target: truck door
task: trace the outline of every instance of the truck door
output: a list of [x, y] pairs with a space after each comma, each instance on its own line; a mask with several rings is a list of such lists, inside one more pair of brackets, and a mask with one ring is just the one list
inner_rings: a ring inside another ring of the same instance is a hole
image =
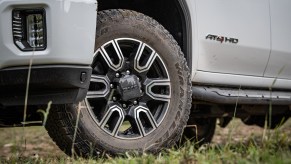
[[283, 79], [291, 79], [291, 11], [290, 13], [291, 5], [291, 1], [289, 0], [270, 0], [270, 4], [271, 26], [271, 35], [272, 39], [271, 50], [271, 54], [269, 62], [266, 71], [264, 75], [267, 77], [277, 77]]
[[259, 76], [263, 76], [270, 54], [270, 25], [269, 4], [269, 0], [196, 0], [194, 4], [192, 0], [187, 0], [192, 7], [196, 7], [197, 17], [192, 19], [197, 19], [198, 49], [199, 57], [197, 65], [199, 71], [244, 75]]

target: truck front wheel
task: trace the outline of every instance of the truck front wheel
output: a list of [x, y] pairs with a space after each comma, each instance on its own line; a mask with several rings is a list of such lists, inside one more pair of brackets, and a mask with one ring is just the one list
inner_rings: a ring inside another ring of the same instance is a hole
[[[49, 134], [60, 148], [70, 155], [72, 154], [72, 146], [78, 155], [83, 156], [96, 155], [102, 153], [117, 154], [129, 151], [144, 152], [157, 152], [163, 148], [173, 146], [180, 137], [183, 129], [187, 122], [189, 116], [191, 104], [191, 85], [188, 67], [178, 44], [169, 33], [156, 21], [140, 13], [127, 10], [107, 10], [98, 13], [98, 22], [96, 32], [95, 49], [94, 59], [92, 65], [93, 70], [89, 89], [86, 99], [78, 104], [61, 105], [51, 109], [46, 126]], [[77, 128], [73, 127], [77, 124]]]

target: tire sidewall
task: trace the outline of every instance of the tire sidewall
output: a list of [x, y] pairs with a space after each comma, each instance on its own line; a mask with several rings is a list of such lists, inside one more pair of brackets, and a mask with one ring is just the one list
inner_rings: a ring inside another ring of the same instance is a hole
[[110, 21], [97, 25], [95, 49], [96, 49], [111, 40], [119, 38], [132, 38], [144, 42], [155, 50], [163, 61], [168, 71], [171, 83], [171, 97], [168, 111], [165, 115], [163, 120], [156, 130], [144, 137], [137, 139], [131, 139], [127, 140], [114, 137], [108, 134], [98, 127], [92, 115], [88, 109], [84, 110], [81, 110], [81, 116], [79, 125], [81, 133], [83, 133], [86, 139], [93, 142], [92, 144], [98, 143], [98, 146], [106, 150], [116, 152], [121, 152], [135, 150], [153, 150], [163, 146], [163, 147], [167, 146], [166, 142], [178, 134], [177, 128], [182, 125], [180, 125], [182, 117], [184, 117], [188, 99], [188, 76], [184, 69], [185, 65], [182, 60], [178, 46], [172, 42], [172, 38], [168, 38], [167, 31], [161, 31], [160, 25], [156, 22], [150, 23], [137, 19], [123, 18], [118, 22]]

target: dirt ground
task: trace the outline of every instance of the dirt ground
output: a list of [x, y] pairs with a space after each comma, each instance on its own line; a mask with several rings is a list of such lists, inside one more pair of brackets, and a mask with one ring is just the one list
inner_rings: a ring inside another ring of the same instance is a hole
[[[15, 155], [19, 156], [30, 157], [36, 158], [41, 157], [66, 158], [66, 156], [54, 143], [50, 138], [47, 133], [44, 127], [28, 127], [24, 128], [0, 128], [0, 159], [7, 159]], [[228, 142], [239, 142], [244, 141], [251, 137], [262, 138], [265, 129], [255, 126], [247, 126], [242, 123], [238, 118], [229, 124], [226, 128], [221, 128], [217, 126], [215, 135], [213, 139], [213, 144], [224, 144]], [[288, 138], [291, 137], [291, 118], [278, 130], [283, 133], [287, 134]]]

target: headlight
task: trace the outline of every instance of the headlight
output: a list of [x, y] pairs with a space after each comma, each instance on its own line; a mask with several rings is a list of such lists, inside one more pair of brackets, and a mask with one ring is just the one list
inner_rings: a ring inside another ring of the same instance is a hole
[[37, 51], [46, 49], [46, 31], [45, 14], [45, 10], [43, 9], [14, 9], [12, 13], [12, 25], [13, 37], [15, 45], [21, 50], [24, 51], [30, 51], [34, 50]]

